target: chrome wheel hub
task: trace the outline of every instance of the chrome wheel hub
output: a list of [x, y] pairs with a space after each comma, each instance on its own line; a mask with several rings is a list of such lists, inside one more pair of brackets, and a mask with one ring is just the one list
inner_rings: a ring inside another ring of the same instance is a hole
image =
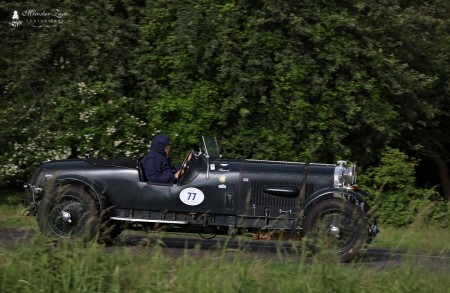
[[333, 225], [330, 225], [329, 230], [331, 235], [337, 238], [339, 238], [339, 234], [340, 230], [339, 228]]
[[67, 222], [71, 223], [71, 214], [69, 212], [63, 211], [62, 210], [61, 215], [62, 219]]

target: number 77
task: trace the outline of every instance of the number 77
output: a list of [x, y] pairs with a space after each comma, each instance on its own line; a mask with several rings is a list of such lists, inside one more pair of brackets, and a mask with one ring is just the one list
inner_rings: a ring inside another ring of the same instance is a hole
[[[189, 194], [188, 199], [188, 200], [195, 200], [196, 194], [197, 193], [192, 192], [188, 192], [188, 196]], [[191, 198], [191, 196], [193, 196], [192, 199]]]

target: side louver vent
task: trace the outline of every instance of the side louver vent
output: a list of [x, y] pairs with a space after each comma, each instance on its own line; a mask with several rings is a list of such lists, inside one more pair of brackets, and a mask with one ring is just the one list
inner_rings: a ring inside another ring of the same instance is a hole
[[[281, 207], [287, 207], [298, 206], [300, 200], [299, 196], [292, 198], [280, 196], [272, 195], [264, 192], [264, 189], [268, 186], [286, 186], [295, 187], [301, 190], [301, 187], [299, 183], [278, 181], [271, 181], [273, 182], [254, 180], [251, 186], [251, 204], [258, 205], [256, 206], [263, 205]], [[314, 188], [313, 184], [307, 184], [306, 189], [306, 197], [312, 193]]]

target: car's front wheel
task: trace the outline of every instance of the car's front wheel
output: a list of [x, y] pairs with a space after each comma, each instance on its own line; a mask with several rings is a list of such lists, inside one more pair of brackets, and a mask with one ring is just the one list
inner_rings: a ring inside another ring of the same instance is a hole
[[325, 251], [339, 254], [341, 261], [346, 262], [351, 261], [365, 245], [368, 235], [367, 229], [368, 225], [366, 217], [359, 207], [347, 200], [334, 198], [320, 202], [313, 206], [306, 216], [304, 224], [304, 232], [310, 242], [310, 246], [314, 252]]
[[50, 237], [57, 238], [80, 238], [86, 240], [91, 240], [96, 234], [98, 230], [99, 219], [98, 212], [95, 202], [88, 192], [79, 187], [71, 185], [67, 185], [59, 188], [56, 188], [54, 192], [45, 195], [39, 206], [37, 216], [39, 227], [42, 233]]

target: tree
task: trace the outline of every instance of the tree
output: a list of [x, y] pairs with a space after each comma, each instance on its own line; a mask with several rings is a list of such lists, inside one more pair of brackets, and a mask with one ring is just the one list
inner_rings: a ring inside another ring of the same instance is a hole
[[450, 22], [448, 18], [450, 11], [450, 5], [448, 1], [437, 0], [429, 2], [415, 1], [399, 1], [390, 5], [369, 3], [363, 8], [368, 15], [367, 20], [370, 26], [378, 28], [378, 32], [374, 35], [380, 42], [379, 48], [396, 59], [399, 66], [407, 69], [408, 75], [400, 75], [394, 80], [398, 84], [405, 83], [398, 98], [390, 101], [402, 118], [403, 127], [395, 143], [402, 147], [415, 150], [417, 156], [431, 158], [437, 168], [444, 198], [448, 201], [450, 197], [450, 179], [449, 172], [450, 154], [448, 150], [450, 146], [450, 129], [447, 122], [450, 117], [449, 105], [450, 55]]
[[[12, 179], [20, 182], [41, 161], [48, 158], [76, 157], [93, 150], [100, 157], [145, 155], [152, 135], [162, 131], [173, 135], [174, 143], [181, 149], [192, 148], [200, 134], [218, 135], [225, 156], [263, 159], [331, 162], [348, 157], [364, 168], [378, 164], [386, 144], [415, 149], [435, 157], [438, 162], [448, 162], [446, 137], [448, 64], [448, 4], [441, 0], [424, 3], [420, 1], [342, 1], [336, 4], [313, 1], [287, 1], [280, 3], [266, 0], [248, 1], [114, 1], [67, 1], [57, 4], [52, 1], [28, 1], [29, 8], [40, 10], [58, 5], [72, 14], [65, 23], [54, 28], [38, 29], [24, 25], [16, 29], [2, 30], [0, 84], [4, 106], [0, 111], [1, 159], [0, 181]], [[3, 10], [10, 14], [16, 6], [5, 4]]]

